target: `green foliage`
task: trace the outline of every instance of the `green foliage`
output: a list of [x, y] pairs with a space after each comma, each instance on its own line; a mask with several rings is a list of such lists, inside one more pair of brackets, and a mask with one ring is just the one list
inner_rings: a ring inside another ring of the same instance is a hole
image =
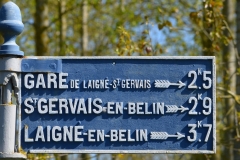
[[[130, 50], [135, 55], [154, 55], [169, 54], [176, 55], [181, 54], [185, 55], [200, 54], [201, 51], [199, 46], [189, 45], [184, 38], [186, 34], [193, 35], [193, 31], [181, 31], [188, 27], [188, 15], [192, 8], [197, 8], [200, 2], [182, 2], [184, 1], [177, 2], [173, 0], [169, 1], [165, 1], [152, 0], [148, 1], [140, 0], [133, 0], [129, 1], [123, 0], [106, 0], [108, 1], [88, 0], [88, 21], [87, 25], [88, 29], [88, 50], [85, 55], [90, 55], [94, 56], [103, 55], [116, 55], [120, 54], [115, 50], [119, 47], [120, 41], [120, 34], [119, 27], [123, 28], [131, 34], [131, 41], [135, 43]], [[46, 28], [45, 32], [47, 32], [49, 40], [48, 45], [49, 55], [58, 55], [60, 48], [63, 48], [65, 55], [84, 55], [82, 49], [82, 35], [81, 31], [83, 26], [82, 21], [83, 16], [81, 10], [83, 0], [65, 0], [65, 12], [59, 13], [58, 6], [58, 1], [48, 1], [49, 26]], [[34, 31], [33, 24], [37, 24], [41, 22], [34, 22], [33, 18], [35, 13], [35, 1], [31, 1], [27, 3], [23, 0], [15, 1], [22, 9], [23, 20], [25, 24], [25, 30], [21, 37], [19, 43], [26, 56], [27, 55], [35, 55], [34, 38]], [[60, 47], [59, 45], [60, 32], [59, 27], [60, 23], [59, 14], [66, 19], [66, 30], [63, 30], [66, 34]], [[149, 53], [148, 49], [144, 51], [141, 47], [145, 42], [152, 48], [153, 52]], [[163, 42], [160, 42], [156, 36], [154, 35], [163, 35]], [[161, 29], [160, 31], [156, 31], [157, 28]], [[156, 34], [152, 32], [155, 30]]]
[[[222, 13], [223, 2], [219, 0], [220, 1], [215, 1], [209, 0], [203, 3], [203, 9], [193, 12], [190, 13], [190, 18], [193, 23], [195, 27], [195, 30], [200, 32], [202, 39], [207, 39], [209, 45], [204, 45], [203, 48], [204, 51], [210, 53], [214, 54], [217, 53], [221, 53], [221, 47], [224, 43], [224, 45], [228, 45], [233, 39], [231, 31]], [[227, 35], [224, 33], [228, 32], [228, 34]]]
[[[232, 113], [234, 107], [225, 105], [225, 99], [230, 98], [234, 100], [237, 104], [240, 104], [240, 98], [228, 86], [234, 76], [240, 75], [240, 66], [233, 75], [229, 74], [228, 59], [230, 53], [223, 53], [224, 47], [231, 45], [235, 46], [233, 30], [223, 14], [224, 3], [231, 0], [156, 0], [101, 0], [87, 0], [88, 13], [87, 14], [87, 23], [83, 25], [83, 17], [85, 16], [82, 10], [84, 0], [60, 0], [65, 2], [63, 11], [59, 11], [60, 1], [48, 0], [48, 18], [49, 24], [44, 30], [47, 34], [49, 41], [47, 45], [49, 51], [46, 55], [53, 55], [80, 56], [80, 55], [95, 56], [115, 55], [122, 56], [134, 56], [185, 55], [195, 56], [198, 55], [212, 55], [216, 56], [218, 90], [217, 103], [217, 123], [218, 147], [217, 154], [213, 156], [205, 155], [183, 155], [165, 156], [174, 159], [220, 159], [220, 152], [225, 149], [228, 149], [229, 145], [223, 141], [222, 135], [233, 129], [238, 130], [240, 115], [237, 111], [235, 117], [236, 124], [226, 124], [228, 114]], [[34, 25], [41, 23], [34, 20], [34, 14], [40, 12], [35, 10], [36, 1], [14, 0], [21, 9], [25, 26], [25, 30], [18, 39], [18, 43], [26, 55], [36, 55], [34, 36], [35, 34]], [[140, 159], [142, 155], [115, 154], [112, 159]], [[83, 51], [83, 31], [84, 25], [87, 26], [87, 36], [88, 46], [87, 50]], [[47, 155], [29, 155], [29, 159], [34, 159], [37, 157], [41, 159], [47, 158]], [[230, 143], [239, 141], [239, 136], [235, 136]], [[154, 157], [151, 155], [145, 155], [146, 160]], [[66, 28], [62, 27], [64, 23]]]

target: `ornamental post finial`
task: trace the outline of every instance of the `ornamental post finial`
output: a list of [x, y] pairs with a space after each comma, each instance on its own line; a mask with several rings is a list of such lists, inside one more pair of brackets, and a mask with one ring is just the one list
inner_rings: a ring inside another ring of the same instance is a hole
[[16, 44], [15, 39], [16, 41], [16, 36], [20, 34], [23, 31], [24, 27], [22, 20], [21, 13], [19, 7], [14, 3], [10, 1], [10, 2], [5, 3], [1, 8], [0, 11], [0, 32], [2, 35], [4, 39], [4, 43], [0, 46], [0, 56], [6, 55], [19, 56], [24, 56], [24, 54], [23, 52], [19, 50], [19, 46]]

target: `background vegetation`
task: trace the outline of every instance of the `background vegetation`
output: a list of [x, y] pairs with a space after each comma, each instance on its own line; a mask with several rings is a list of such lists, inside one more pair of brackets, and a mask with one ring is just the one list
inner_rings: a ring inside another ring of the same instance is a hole
[[[214, 155], [189, 155], [185, 154], [173, 155], [137, 155], [131, 154], [123, 155], [117, 154], [111, 156], [111, 159], [194, 159], [234, 160], [240, 159], [240, 135], [239, 131], [240, 109], [240, 80], [239, 76], [240, 72], [239, 64], [240, 36], [240, 0], [12, 0], [21, 8], [25, 29], [18, 39], [18, 43], [26, 55], [47, 56], [128, 56], [136, 55], [143, 56], [176, 56], [180, 55], [201, 56], [207, 56], [211, 55], [216, 56], [217, 74], [217, 153]], [[102, 155], [93, 155], [83, 154], [78, 156], [54, 155], [49, 155], [57, 159], [99, 159]], [[47, 159], [48, 155], [29, 155], [29, 159]], [[0, 0], [1, 4], [9, 0]]]

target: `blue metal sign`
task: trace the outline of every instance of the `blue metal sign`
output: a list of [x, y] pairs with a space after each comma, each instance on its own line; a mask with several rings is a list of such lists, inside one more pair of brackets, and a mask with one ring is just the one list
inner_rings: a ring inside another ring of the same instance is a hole
[[21, 92], [21, 147], [26, 151], [33, 153], [215, 153], [216, 148], [215, 117], [215, 61], [214, 57], [115, 57], [75, 58], [60, 58], [52, 57], [37, 59], [35, 58], [22, 59]]

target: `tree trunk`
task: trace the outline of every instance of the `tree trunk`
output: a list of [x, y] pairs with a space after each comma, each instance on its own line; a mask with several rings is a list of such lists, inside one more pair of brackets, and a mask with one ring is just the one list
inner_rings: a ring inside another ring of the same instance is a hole
[[82, 9], [82, 30], [81, 28], [82, 36], [82, 54], [81, 54], [82, 56], [87, 55], [88, 47], [88, 2], [87, 0], [83, 0]]
[[67, 55], [66, 54], [66, 47], [65, 42], [66, 36], [67, 24], [66, 17], [64, 13], [66, 10], [66, 2], [65, 0], [62, 0], [58, 1], [58, 6], [59, 22], [59, 51], [58, 55], [63, 56]]
[[60, 158], [60, 160], [68, 160], [68, 156], [66, 155], [62, 155]]
[[[230, 160], [234, 160], [240, 157], [234, 157], [234, 138], [236, 134], [235, 133], [235, 123], [234, 119], [235, 115], [235, 100], [231, 98], [229, 99], [225, 99], [223, 116], [225, 117], [225, 127], [226, 129], [223, 133], [223, 146], [224, 144], [223, 150], [221, 154], [221, 158], [224, 160], [226, 159]], [[236, 93], [236, 78], [235, 74], [236, 70], [236, 60], [235, 56], [234, 47], [232, 43], [231, 42], [228, 46], [224, 46], [223, 49], [223, 59], [224, 67], [225, 67], [223, 80], [224, 88], [234, 93]], [[225, 0], [224, 3], [223, 14], [226, 18], [226, 20], [232, 32], [234, 31], [234, 26], [235, 18], [234, 20], [235, 13], [235, 9], [234, 5], [235, 5], [234, 1], [230, 0]], [[230, 36], [228, 32], [229, 31], [226, 31], [225, 36]]]
[[89, 154], [83, 153], [81, 155], [81, 160], [90, 160], [91, 158], [90, 159]]
[[[237, 23], [236, 28], [236, 41], [237, 45], [236, 45], [238, 53], [240, 54], [240, 8], [239, 10], [240, 5], [240, 0], [237, 0], [236, 3], [236, 9], [235, 7], [236, 11], [236, 25]], [[237, 74], [236, 90], [237, 95], [240, 95], [240, 76], [238, 75]], [[240, 157], [239, 151], [240, 149], [240, 144], [236, 142], [235, 144], [234, 142], [234, 148], [238, 149], [238, 153], [236, 150], [234, 153], [235, 158], [236, 156], [235, 160], [238, 157]], [[238, 125], [236, 127], [237, 139], [240, 140], [239, 133], [240, 135], [239, 131], [240, 129], [239, 122], [234, 122]], [[237, 113], [238, 112], [240, 112], [240, 105], [238, 104], [236, 104]], [[239, 58], [238, 58], [237, 60], [237, 68], [239, 68], [240, 67], [239, 63], [240, 64]], [[237, 115], [236, 118], [237, 120]], [[239, 57], [239, 54], [238, 55], [238, 56]]]
[[47, 33], [47, 29], [49, 25], [48, 17], [48, 6], [47, 4], [48, 0], [35, 0], [36, 6], [35, 20], [34, 24], [35, 34], [35, 45], [36, 55], [39, 56], [45, 56], [49, 55], [48, 52], [48, 41], [49, 41]]

